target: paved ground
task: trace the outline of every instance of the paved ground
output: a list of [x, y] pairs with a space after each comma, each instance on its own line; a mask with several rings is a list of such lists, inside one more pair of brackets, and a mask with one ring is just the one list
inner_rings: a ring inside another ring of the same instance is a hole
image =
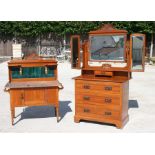
[[71, 70], [69, 63], [59, 64], [59, 80], [64, 84], [64, 89], [60, 93], [60, 109], [62, 117], [61, 121], [57, 124], [56, 119], [54, 116], [54, 111], [53, 107], [34, 107], [20, 108], [16, 108], [16, 116], [19, 116], [15, 120], [16, 124], [11, 127], [10, 114], [9, 94], [3, 91], [4, 86], [8, 80], [8, 76], [7, 63], [5, 62], [0, 64], [0, 125], [0, 132], [155, 132], [155, 66], [146, 66], [145, 73], [133, 73], [133, 78], [130, 82], [129, 108], [129, 121], [125, 127], [121, 130], [115, 128], [114, 126], [106, 125], [99, 123], [92, 123], [88, 122], [74, 123], [73, 119], [74, 113], [74, 80], [71, 78], [80, 74], [80, 70]]

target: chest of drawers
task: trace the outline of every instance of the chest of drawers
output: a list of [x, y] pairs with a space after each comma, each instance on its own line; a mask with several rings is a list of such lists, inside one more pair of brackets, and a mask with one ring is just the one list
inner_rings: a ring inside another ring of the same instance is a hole
[[81, 69], [81, 75], [75, 78], [75, 122], [79, 122], [81, 120], [95, 121], [108, 123], [115, 124], [118, 128], [122, 128], [128, 120], [128, 109], [129, 87], [129, 81], [132, 76], [132, 72], [144, 72], [145, 61], [145, 55], [146, 39], [144, 34], [136, 33], [130, 35], [130, 40], [126, 30], [117, 29], [112, 26], [114, 25], [105, 24], [97, 30], [91, 31], [88, 34], [88, 39], [83, 42], [80, 38], [80, 35], [75, 35], [71, 36], [71, 60], [72, 68], [77, 69]]
[[75, 78], [75, 116], [74, 118], [75, 122], [79, 122], [81, 120], [95, 121], [100, 122], [113, 124], [117, 126], [118, 128], [122, 128], [128, 120], [128, 101], [129, 91], [128, 93], [129, 88], [129, 84], [128, 80], [119, 82], [111, 81], [106, 81], [97, 79], [89, 80], [91, 79], [81, 78], [77, 78], [79, 77]]

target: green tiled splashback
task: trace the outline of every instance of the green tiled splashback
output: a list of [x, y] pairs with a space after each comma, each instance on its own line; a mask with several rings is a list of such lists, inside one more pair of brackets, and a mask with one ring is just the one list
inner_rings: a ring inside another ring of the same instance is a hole
[[12, 73], [12, 77], [13, 79], [22, 78], [41, 78], [54, 77], [54, 67], [52, 66], [48, 66], [47, 69], [47, 75], [45, 72], [45, 67], [23, 67], [22, 70], [22, 74], [20, 74], [20, 67], [12, 67], [11, 69]]

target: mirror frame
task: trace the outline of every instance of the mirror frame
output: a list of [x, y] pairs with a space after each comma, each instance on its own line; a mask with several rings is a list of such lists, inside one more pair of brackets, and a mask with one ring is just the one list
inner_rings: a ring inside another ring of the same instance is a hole
[[[80, 69], [81, 68], [81, 64], [79, 63], [81, 63], [80, 52], [80, 35], [73, 35], [72, 34], [70, 43], [71, 51], [71, 68], [74, 69]], [[73, 67], [73, 62], [72, 64], [73, 60], [73, 44], [72, 43], [74, 38], [77, 38], [78, 40], [78, 57], [77, 66], [75, 67]]]
[[[130, 37], [130, 65], [131, 63], [130, 68], [131, 72], [144, 72], [145, 66], [145, 60], [146, 46], [146, 38], [145, 34], [137, 33], [133, 33], [135, 34], [131, 34]], [[133, 44], [132, 37], [134, 36], [138, 37], [136, 36], [142, 36], [144, 39], [143, 46], [142, 61], [142, 69], [132, 69], [132, 64], [133, 64], [132, 60], [133, 62], [132, 54], [132, 50]]]

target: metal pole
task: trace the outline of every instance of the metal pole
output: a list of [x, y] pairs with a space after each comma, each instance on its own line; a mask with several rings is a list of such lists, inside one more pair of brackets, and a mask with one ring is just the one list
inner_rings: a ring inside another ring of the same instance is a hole
[[153, 53], [153, 32], [151, 36], [151, 40], [150, 53], [150, 63], [151, 65], [151, 60]]

